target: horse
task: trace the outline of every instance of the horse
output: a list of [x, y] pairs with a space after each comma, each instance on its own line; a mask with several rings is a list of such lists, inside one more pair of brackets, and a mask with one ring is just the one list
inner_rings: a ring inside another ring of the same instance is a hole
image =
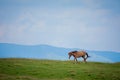
[[[74, 62], [78, 62], [77, 58], [83, 57], [81, 58], [83, 58], [85, 63], [86, 63], [86, 59], [89, 57], [90, 57], [86, 51], [72, 51], [68, 53], [69, 57], [69, 60], [72, 55], [74, 58]], [[87, 56], [87, 57], [86, 58], [86, 56]]]

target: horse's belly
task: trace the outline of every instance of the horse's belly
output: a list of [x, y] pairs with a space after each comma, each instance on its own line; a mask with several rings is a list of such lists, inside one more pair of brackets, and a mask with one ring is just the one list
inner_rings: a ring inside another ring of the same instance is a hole
[[75, 57], [77, 57], [78, 58], [83, 56], [79, 55]]

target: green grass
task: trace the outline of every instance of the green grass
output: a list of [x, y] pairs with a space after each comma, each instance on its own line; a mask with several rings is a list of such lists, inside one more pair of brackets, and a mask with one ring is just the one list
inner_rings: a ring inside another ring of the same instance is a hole
[[0, 59], [0, 80], [120, 80], [120, 63], [107, 63], [91, 62], [85, 63], [81, 62], [81, 63], [74, 64], [73, 61], [63, 61], [49, 60], [45, 60], [27, 59], [20, 59], [10, 58], [8, 59]]

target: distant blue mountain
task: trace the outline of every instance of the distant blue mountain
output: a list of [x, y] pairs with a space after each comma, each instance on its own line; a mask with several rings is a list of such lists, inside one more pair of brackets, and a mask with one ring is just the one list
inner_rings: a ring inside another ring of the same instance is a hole
[[[81, 49], [73, 48], [66, 48], [56, 47], [48, 45], [37, 45], [33, 46], [23, 45], [12, 44], [4, 43], [0, 43], [0, 58], [31, 58], [42, 59], [46, 59], [61, 60], [68, 60], [68, 52], [74, 50], [79, 50]], [[120, 52], [116, 52], [104, 51], [94, 51], [86, 50], [91, 57], [87, 59], [87, 61], [91, 61], [104, 62], [120, 62]], [[82, 58], [79, 58], [79, 60], [82, 60]], [[73, 59], [72, 57], [71, 60]]]

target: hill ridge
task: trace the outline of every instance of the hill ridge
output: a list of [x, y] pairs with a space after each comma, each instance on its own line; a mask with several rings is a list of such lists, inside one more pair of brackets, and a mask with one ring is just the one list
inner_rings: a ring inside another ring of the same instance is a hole
[[[68, 60], [68, 54], [66, 54], [70, 51], [75, 50], [82, 50], [78, 48], [69, 48], [57, 47], [49, 45], [44, 44], [38, 45], [23, 45], [4, 43], [0, 43], [0, 58], [7, 58], [11, 57], [16, 58], [31, 58], [42, 59], [46, 59], [61, 60]], [[86, 50], [91, 57], [91, 58], [88, 59], [88, 61], [104, 62], [120, 62], [120, 54], [119, 52], [103, 51], [98, 51]], [[79, 60], [81, 60], [80, 58]]]

